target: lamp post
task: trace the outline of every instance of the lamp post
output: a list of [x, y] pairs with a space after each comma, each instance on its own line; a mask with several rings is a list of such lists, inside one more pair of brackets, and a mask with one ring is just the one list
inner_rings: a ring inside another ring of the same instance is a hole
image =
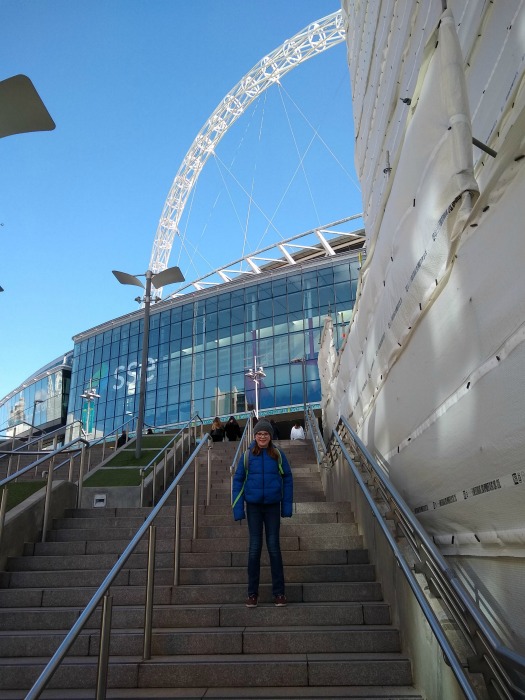
[[[135, 457], [139, 460], [141, 456], [142, 436], [144, 417], [147, 367], [149, 344], [149, 323], [151, 299], [151, 286], [159, 289], [168, 284], [184, 281], [184, 277], [178, 267], [171, 267], [157, 273], [148, 270], [143, 274], [135, 276], [124, 272], [112, 271], [117, 280], [122, 284], [138, 286], [144, 289], [144, 298], [137, 297], [144, 305], [143, 341], [140, 377], [139, 402], [136, 430], [136, 440]], [[146, 281], [145, 286], [137, 277], [145, 277]]]
[[305, 428], [306, 426], [306, 405], [307, 401], [306, 388], [306, 361], [307, 361], [305, 356], [299, 358], [295, 358], [291, 360], [291, 364], [297, 364], [301, 363], [302, 367], [302, 376], [303, 398], [303, 408], [304, 412]]
[[245, 375], [253, 380], [255, 387], [255, 414], [258, 419], [258, 391], [259, 383], [262, 378], [266, 376], [262, 366], [257, 367], [257, 359], [254, 355], [254, 365], [253, 369], [249, 369], [245, 374]]
[[101, 398], [92, 387], [92, 378], [89, 382], [89, 386], [80, 397], [87, 401], [86, 418], [86, 429], [85, 431], [87, 436], [89, 430], [90, 418], [91, 410], [94, 404], [94, 398]]

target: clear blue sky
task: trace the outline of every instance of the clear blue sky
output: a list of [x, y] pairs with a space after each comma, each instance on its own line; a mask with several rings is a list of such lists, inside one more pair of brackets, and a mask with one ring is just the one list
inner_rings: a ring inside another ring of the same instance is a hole
[[[0, 284], [5, 290], [0, 296], [0, 399], [48, 361], [73, 347], [73, 335], [137, 308], [132, 287], [119, 286], [110, 271], [117, 268], [135, 274], [146, 271], [157, 226], [171, 183], [197, 133], [225, 95], [260, 59], [315, 20], [341, 8], [338, 0], [2, 0], [0, 4], [0, 80], [20, 73], [29, 75], [57, 125], [55, 131], [13, 136], [0, 140]], [[233, 185], [220, 188], [231, 169], [271, 216], [312, 135], [306, 120], [317, 127], [328, 149], [317, 140], [288, 193], [290, 202], [274, 216], [279, 235], [287, 237], [317, 225], [361, 211], [360, 197], [353, 171], [351, 97], [343, 44], [295, 69], [286, 78], [232, 128], [218, 150], [218, 160], [205, 166], [184, 227], [202, 255], [203, 272], [242, 255], [243, 227], [249, 217], [247, 252], [271, 241], [263, 236], [267, 222], [240, 200], [232, 209]], [[180, 264], [188, 280], [199, 272], [174, 250], [169, 264]], [[339, 164], [327, 153], [336, 152]]]

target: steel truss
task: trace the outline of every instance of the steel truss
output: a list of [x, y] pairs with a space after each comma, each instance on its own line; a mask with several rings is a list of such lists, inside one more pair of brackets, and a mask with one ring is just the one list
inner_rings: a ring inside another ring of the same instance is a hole
[[272, 85], [279, 82], [282, 77], [298, 65], [343, 41], [345, 37], [342, 11], [338, 11], [311, 24], [265, 57], [243, 77], [241, 81], [226, 95], [199, 132], [187, 153], [175, 177], [163, 208], [154, 241], [149, 268], [155, 274], [167, 268], [174, 239], [179, 231], [179, 223], [189, 196], [204, 166], [227, 131], [246, 110], [250, 104]]

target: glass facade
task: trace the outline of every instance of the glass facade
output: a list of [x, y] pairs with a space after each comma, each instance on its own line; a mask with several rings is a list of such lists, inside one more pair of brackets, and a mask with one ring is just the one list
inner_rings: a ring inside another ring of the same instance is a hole
[[43, 368], [33, 375], [23, 384], [0, 402], [0, 433], [5, 436], [14, 434], [23, 435], [31, 432], [31, 425], [44, 430], [64, 425], [66, 421], [70, 387], [72, 351]]
[[[259, 410], [303, 404], [303, 366], [292, 360], [304, 358], [307, 401], [320, 401], [320, 387], [317, 360], [320, 336], [325, 316], [330, 312], [337, 328], [339, 343], [342, 338], [342, 327], [349, 322], [356, 293], [359, 263], [357, 255], [346, 254], [247, 278], [202, 291], [151, 307], [146, 389], [145, 424], [158, 426], [186, 421], [197, 412], [204, 419], [217, 415], [226, 416], [252, 409], [255, 403], [255, 386], [247, 371], [262, 366], [265, 374], [258, 389]], [[138, 312], [120, 322], [114, 322], [77, 336], [75, 342], [68, 420], [86, 415], [85, 400], [80, 396], [90, 384], [99, 396], [92, 408], [92, 420], [97, 433], [111, 432], [137, 413], [142, 345], [142, 314]]]

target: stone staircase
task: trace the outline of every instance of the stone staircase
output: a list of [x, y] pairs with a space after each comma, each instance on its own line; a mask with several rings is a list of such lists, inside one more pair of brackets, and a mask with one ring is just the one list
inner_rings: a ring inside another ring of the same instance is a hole
[[[421, 698], [412, 685], [410, 661], [402, 654], [398, 629], [391, 625], [388, 605], [384, 601], [348, 503], [326, 503], [309, 443], [279, 441], [289, 458], [294, 475], [294, 517], [282, 521], [281, 534], [288, 607], [276, 608], [271, 602], [271, 579], [267, 554], [263, 551], [259, 607], [246, 609], [247, 522], [235, 523], [231, 517], [229, 468], [237, 443], [214, 443], [212, 451], [212, 487], [210, 507], [199, 506], [198, 539], [192, 541], [193, 472], [184, 479], [183, 494], [180, 586], [173, 586], [174, 506], [167, 504], [157, 519], [157, 547], [151, 660], [142, 660], [147, 541], [142, 541], [112, 588], [113, 608], [107, 698], [390, 698]], [[0, 700], [23, 697], [150, 510], [137, 508], [76, 510], [56, 521], [46, 543], [27, 544], [25, 556], [9, 560], [7, 571], [0, 574]], [[41, 698], [94, 698], [101, 612], [96, 610]], [[200, 468], [199, 503], [204, 502], [206, 468]]]

